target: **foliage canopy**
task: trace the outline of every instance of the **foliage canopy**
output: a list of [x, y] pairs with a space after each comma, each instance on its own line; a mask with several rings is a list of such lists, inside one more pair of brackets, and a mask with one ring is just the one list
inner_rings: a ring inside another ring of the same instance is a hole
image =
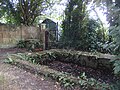
[[0, 7], [1, 9], [0, 10], [2, 13], [0, 16], [6, 18], [6, 19], [8, 23], [19, 24], [29, 25], [33, 25], [33, 22], [34, 24], [36, 18], [40, 15], [41, 15], [43, 11], [44, 11], [48, 8], [52, 6], [54, 4], [54, 0], [4, 0], [0, 1], [1, 6], [0, 4]]
[[99, 43], [104, 43], [105, 41], [105, 33], [99, 22], [98, 22], [93, 19], [91, 19], [90, 20], [89, 15], [86, 8], [87, 7], [86, 2], [85, 2], [81, 0], [70, 0], [65, 11], [65, 20], [63, 22], [63, 26], [62, 41], [64, 42], [64, 46], [66, 46], [81, 50], [89, 51], [94, 50], [99, 48]]

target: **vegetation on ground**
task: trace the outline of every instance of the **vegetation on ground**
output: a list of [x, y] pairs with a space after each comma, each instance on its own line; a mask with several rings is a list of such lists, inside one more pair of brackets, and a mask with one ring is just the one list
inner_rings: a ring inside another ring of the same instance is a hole
[[[19, 60], [28, 61], [34, 64], [35, 65], [39, 64], [42, 65], [48, 65], [48, 64], [53, 62], [55, 61], [59, 61], [65, 63], [71, 63], [75, 65], [83, 66], [83, 63], [81, 63], [81, 57], [83, 54], [84, 58], [87, 54], [85, 53], [79, 53], [81, 52], [77, 53], [78, 52], [73, 53], [69, 53], [64, 51], [65, 52], [61, 52], [57, 50], [58, 51], [51, 52], [41, 53], [43, 54], [39, 53], [25, 53], [21, 54], [23, 53], [14, 54], [8, 57], [7, 63], [15, 64], [16, 66], [20, 67], [30, 67], [31, 69], [31, 66], [27, 65], [29, 64], [22, 66], [24, 65], [19, 64], [22, 62], [19, 63]], [[103, 83], [103, 85], [102, 83], [94, 79], [93, 78], [95, 77], [92, 77], [92, 79], [87, 78], [84, 72], [82, 76], [81, 74], [79, 78], [84, 78], [83, 82], [81, 79], [79, 82], [82, 88], [88, 87], [87, 88], [93, 87], [98, 88], [102, 90], [101, 88], [106, 88], [107, 86], [108, 88], [107, 83]], [[47, 69], [49, 71], [50, 77], [54, 78], [52, 79], [58, 79], [56, 80], [63, 84], [66, 88], [66, 86], [75, 87], [73, 86], [77, 84], [75, 82], [74, 84], [71, 80], [73, 79], [67, 79], [70, 77], [65, 75], [68, 74], [66, 75], [70, 75], [72, 74], [65, 73], [63, 74], [66, 74], [61, 76], [61, 74], [57, 76], [52, 73], [51, 74], [51, 70]], [[97, 58], [96, 59], [100, 56], [96, 57], [98, 56], [94, 54], [88, 54], [88, 58], [89, 57], [93, 56]], [[95, 64], [94, 63], [93, 61], [92, 63], [88, 62], [89, 63], [90, 63], [89, 65], [93, 64], [91, 63]], [[105, 65], [109, 65], [107, 64], [110, 63], [107, 59], [108, 63]], [[107, 69], [108, 72], [107, 66], [105, 67], [103, 68]], [[110, 89], [112, 86], [113, 85], [109, 85]], [[33, 71], [34, 73], [33, 68], [31, 72]], [[42, 73], [41, 70], [40, 72]], [[90, 85], [93, 84], [92, 86]], [[90, 60], [86, 60], [88, 61]], [[85, 65], [84, 67], [86, 67]], [[96, 66], [95, 68], [97, 68]], [[101, 83], [102, 85], [101, 87]], [[112, 90], [111, 88], [110, 90]], [[102, 58], [103, 60], [103, 57]], [[102, 68], [104, 67], [101, 68], [103, 70]]]
[[41, 49], [42, 50], [43, 49], [43, 45], [41, 44], [39, 40], [32, 39], [30, 40], [22, 40], [17, 43], [17, 48], [24, 48], [28, 50], [29, 51], [35, 51], [35, 49]]
[[[26, 62], [27, 59], [23, 56], [21, 55], [17, 56], [19, 55], [14, 55], [12, 56], [7, 59], [9, 64], [15, 65], [26, 70], [31, 72], [32, 73], [40, 75], [45, 75], [43, 76], [54, 78], [52, 79], [56, 80], [62, 84], [60, 85], [62, 85], [67, 88], [75, 88], [75, 86], [78, 86], [83, 89], [86, 90], [92, 89], [93, 90], [104, 90], [102, 89], [108, 90], [106, 89], [110, 90], [111, 85], [110, 85], [106, 83], [102, 83], [92, 78], [87, 78], [84, 72], [83, 74], [82, 74], [78, 77], [73, 77], [75, 76], [68, 74], [70, 73], [62, 72], [61, 72], [54, 70], [42, 65], [41, 67], [41, 65], [37, 65], [37, 63], [32, 61], [32, 63]], [[43, 55], [47, 58], [45, 59], [50, 59], [44, 54]], [[12, 63], [11, 61], [12, 58]], [[35, 57], [34, 58], [35, 60]], [[20, 59], [22, 60], [19, 60]]]

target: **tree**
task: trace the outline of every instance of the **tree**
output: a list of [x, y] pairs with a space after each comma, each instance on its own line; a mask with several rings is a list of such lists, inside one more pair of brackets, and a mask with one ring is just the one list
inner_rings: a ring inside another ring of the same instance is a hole
[[119, 29], [120, 22], [119, 21], [120, 9], [119, 11], [120, 7], [120, 1], [118, 0], [92, 0], [93, 2], [92, 8], [93, 7], [94, 8], [99, 7], [107, 11], [105, 13], [107, 17], [107, 20], [110, 26], [109, 27], [109, 40], [111, 43], [110, 47], [113, 51], [112, 52], [114, 51], [119, 53], [120, 51], [120, 42], [119, 44], [120, 40], [119, 42], [120, 35], [119, 31], [120, 27]]
[[[65, 20], [63, 22], [63, 27], [62, 40], [65, 44], [63, 45], [70, 47], [72, 47], [76, 49], [83, 50], [87, 51], [96, 50], [103, 52], [104, 51], [105, 53], [105, 50], [103, 50], [102, 44], [105, 43], [105, 42], [107, 39], [105, 31], [105, 29], [101, 20], [96, 20], [89, 18], [89, 14], [87, 10], [86, 9], [86, 2], [85, 2], [81, 0], [70, 0], [65, 11]], [[98, 49], [99, 48], [101, 49]]]
[[[3, 17], [4, 16], [6, 16], [7, 20], [11, 22], [9, 23], [14, 23], [28, 25], [33, 25], [34, 22], [37, 17], [42, 14], [42, 12], [48, 8], [49, 7], [50, 7], [54, 0], [50, 1], [52, 0], [2, 0], [1, 3], [1, 9], [4, 13]], [[10, 18], [7, 18], [8, 17]]]
[[120, 1], [118, 0], [109, 0], [111, 1], [107, 0], [106, 2], [107, 8], [107, 19], [110, 25], [109, 30], [110, 36], [112, 36], [113, 40], [110, 46], [113, 48], [113, 52], [115, 52], [112, 54], [119, 54], [120, 50], [120, 39], [119, 41], [120, 37]]
[[[113, 70], [115, 75], [119, 77], [120, 75], [120, 0], [114, 0], [114, 3], [113, 0], [110, 0], [112, 2], [107, 2], [107, 19], [110, 25], [109, 30], [109, 32], [113, 39], [110, 45], [109, 46], [111, 49], [112, 47], [112, 54], [116, 54], [117, 55], [113, 58], [115, 59], [110, 61], [113, 63], [113, 68], [114, 66]], [[117, 80], [113, 83], [113, 87], [112, 90], [120, 90], [120, 81], [118, 80]], [[108, 0], [106, 0], [108, 1], [110, 1]]]
[[84, 41], [86, 37], [86, 30], [87, 26], [86, 28], [87, 21], [85, 13], [86, 15], [86, 7], [85, 2], [84, 2], [81, 0], [70, 0], [65, 11], [65, 16], [66, 14], [65, 20], [63, 22], [63, 39], [66, 44], [70, 46], [68, 47], [75, 47], [77, 48], [81, 46], [79, 45], [83, 46], [82, 45], [85, 41], [83, 43], [83, 39]]
[[[109, 27], [109, 32], [110, 32], [110, 34], [113, 37], [113, 42], [112, 43], [111, 46], [113, 46], [114, 49], [113, 50], [115, 52], [115, 54], [120, 54], [119, 52], [120, 52], [120, 8], [117, 7], [115, 6], [112, 6], [111, 11], [110, 11], [111, 13], [108, 15], [113, 17], [108, 19], [110, 21], [113, 21], [110, 27]], [[113, 14], [114, 14], [114, 15]], [[112, 15], [113, 15], [113, 16]], [[111, 20], [112, 19], [112, 20]]]

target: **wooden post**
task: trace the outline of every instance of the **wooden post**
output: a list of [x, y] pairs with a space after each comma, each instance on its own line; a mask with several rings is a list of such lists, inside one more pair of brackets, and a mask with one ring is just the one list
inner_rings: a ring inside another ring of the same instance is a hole
[[49, 49], [48, 48], [48, 41], [49, 37], [48, 39], [49, 35], [49, 33], [46, 29], [45, 34], [45, 50]]

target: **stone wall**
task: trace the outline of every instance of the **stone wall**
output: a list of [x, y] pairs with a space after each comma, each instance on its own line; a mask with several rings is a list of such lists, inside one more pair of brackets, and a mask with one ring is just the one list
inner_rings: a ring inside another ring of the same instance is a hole
[[75, 64], [82, 66], [88, 67], [96, 69], [108, 70], [112, 71], [113, 69], [113, 64], [111, 63], [110, 62], [111, 59], [115, 59], [113, 58], [116, 56], [108, 54], [96, 53], [85, 52], [79, 51], [72, 51], [64, 50], [56, 49], [58, 50], [54, 49], [52, 50], [51, 50], [56, 58], [56, 60], [63, 62]]
[[43, 39], [43, 34], [42, 36], [43, 32], [42, 35], [40, 29], [39, 27], [29, 26], [14, 26], [6, 25], [2, 24], [4, 25], [0, 25], [0, 47], [10, 47], [15, 46], [18, 42], [20, 40], [33, 39], [37, 39], [41, 40], [42, 43], [43, 41], [42, 42]]

